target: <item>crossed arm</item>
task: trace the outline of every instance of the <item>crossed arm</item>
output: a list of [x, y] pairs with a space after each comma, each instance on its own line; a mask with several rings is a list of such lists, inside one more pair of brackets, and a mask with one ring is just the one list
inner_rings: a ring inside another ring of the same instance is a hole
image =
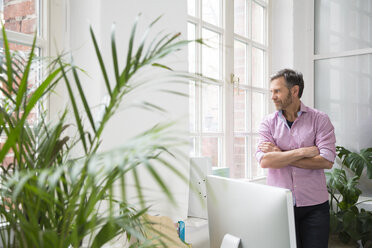
[[286, 166], [289, 164], [300, 168], [311, 169], [329, 169], [333, 167], [333, 163], [319, 155], [319, 151], [316, 146], [306, 147], [296, 149], [287, 151], [281, 151], [277, 146], [270, 142], [263, 142], [257, 147], [266, 154], [262, 158], [260, 163], [262, 168], [281, 168]]

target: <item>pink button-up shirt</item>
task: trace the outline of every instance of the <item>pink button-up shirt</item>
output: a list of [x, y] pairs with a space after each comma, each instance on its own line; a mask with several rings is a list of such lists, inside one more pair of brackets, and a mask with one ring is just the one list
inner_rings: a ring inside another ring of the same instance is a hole
[[[320, 156], [332, 162], [334, 161], [336, 155], [334, 127], [326, 114], [315, 109], [308, 107], [301, 103], [301, 107], [296, 119], [290, 129], [281, 111], [278, 111], [265, 117], [259, 128], [259, 140], [258, 145], [262, 142], [270, 142], [279, 147], [282, 151], [286, 151], [296, 149], [303, 147], [317, 146], [320, 152]], [[278, 187], [290, 189], [292, 192], [297, 206], [307, 206], [319, 204], [328, 200], [328, 195], [325, 175], [323, 169], [306, 169], [294, 167], [290, 165], [279, 169], [268, 168], [267, 184]], [[257, 148], [256, 156], [259, 163], [265, 154]]]

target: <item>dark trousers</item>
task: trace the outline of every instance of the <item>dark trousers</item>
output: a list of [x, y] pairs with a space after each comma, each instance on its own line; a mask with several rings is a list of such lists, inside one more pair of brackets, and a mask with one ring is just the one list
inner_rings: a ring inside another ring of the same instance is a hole
[[295, 223], [297, 244], [297, 248], [328, 248], [329, 226], [330, 217], [329, 212], [329, 205], [328, 201], [318, 205], [302, 207], [294, 207], [295, 219]]

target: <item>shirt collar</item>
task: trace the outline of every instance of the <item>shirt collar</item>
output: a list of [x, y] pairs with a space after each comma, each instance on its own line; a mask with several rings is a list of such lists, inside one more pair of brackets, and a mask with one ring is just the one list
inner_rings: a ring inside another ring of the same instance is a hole
[[300, 111], [297, 113], [299, 113], [302, 112], [300, 113], [307, 112], [308, 111], [308, 107], [306, 105], [305, 106], [301, 100], [301, 104]]
[[[301, 116], [302, 113], [306, 113], [308, 111], [308, 107], [306, 105], [305, 106], [301, 100], [300, 110], [297, 113], [297, 117]], [[283, 114], [282, 110], [278, 110], [277, 112], [279, 117], [284, 121], [285, 119], [283, 115]]]

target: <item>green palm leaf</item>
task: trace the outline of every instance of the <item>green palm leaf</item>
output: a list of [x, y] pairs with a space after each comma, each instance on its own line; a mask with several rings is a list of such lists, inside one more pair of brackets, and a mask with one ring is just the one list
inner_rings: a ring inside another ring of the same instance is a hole
[[[4, 202], [0, 207], [0, 217], [4, 218], [9, 224], [6, 229], [0, 229], [0, 237], [4, 247], [53, 247], [64, 248], [81, 246], [83, 240], [88, 242], [88, 247], [101, 247], [119, 236], [138, 239], [131, 247], [152, 247], [152, 240], [147, 239], [144, 216], [148, 209], [143, 178], [141, 172], [146, 171], [170, 202], [176, 203], [170, 187], [161, 172], [165, 168], [187, 184], [187, 176], [173, 165], [173, 161], [185, 160], [176, 147], [186, 144], [183, 140], [177, 139], [175, 134], [169, 131], [173, 123], [159, 124], [134, 137], [121, 146], [112, 150], [101, 152], [102, 134], [111, 119], [129, 94], [141, 93], [142, 89], [151, 85], [165, 86], [162, 92], [179, 96], [188, 95], [168, 88], [165, 83], [186, 83], [190, 80], [202, 79], [199, 75], [190, 75], [186, 73], [173, 71], [160, 60], [166, 56], [179, 50], [190, 42], [179, 40], [180, 34], [157, 34], [154, 39], [149, 39], [152, 28], [158, 21], [160, 17], [151, 23], [135, 47], [138, 16], [131, 31], [125, 62], [120, 63], [115, 38], [115, 25], [111, 33], [112, 68], [105, 63], [95, 35], [91, 26], [90, 32], [97, 59], [108, 96], [108, 101], [104, 104], [101, 119], [95, 120], [84, 90], [84, 83], [79, 76], [82, 70], [72, 63], [65, 63], [62, 55], [53, 60], [48, 67], [48, 73], [32, 92], [27, 92], [27, 85], [32, 63], [40, 60], [30, 53], [27, 59], [12, 55], [7, 44], [6, 35], [3, 28], [4, 48], [0, 69], [2, 73], [0, 80], [7, 85], [7, 89], [2, 89], [8, 105], [0, 108], [0, 133], [7, 134], [7, 139], [0, 153], [0, 162], [4, 161], [6, 154], [12, 149], [15, 155], [14, 161], [18, 166], [11, 170], [4, 170], [0, 182], [0, 195]], [[32, 126], [27, 123], [28, 116], [38, 105], [46, 95], [52, 93], [54, 87], [62, 78], [65, 82], [71, 108], [67, 108], [54, 123], [43, 117]], [[135, 188], [140, 204], [140, 209], [135, 208], [127, 201], [128, 177], [133, 178]], [[155, 67], [166, 70], [168, 74], [155, 77], [151, 75], [143, 81], [138, 80], [147, 69]], [[154, 103], [145, 100], [140, 102], [139, 106], [150, 111], [154, 110], [166, 113], [165, 109]], [[85, 128], [81, 122], [86, 116], [91, 128]], [[110, 83], [109, 71], [113, 72], [116, 83]], [[83, 147], [83, 154], [75, 152], [79, 145]], [[14, 112], [23, 112], [21, 117], [14, 116]], [[13, 243], [9, 242], [11, 231], [14, 236]], [[73, 118], [73, 123], [68, 122], [69, 116]], [[116, 192], [116, 185], [120, 192]]]
[[337, 156], [342, 160], [342, 164], [346, 166], [359, 176], [361, 176], [361, 175], [363, 171], [366, 167], [368, 179], [372, 179], [372, 148], [362, 149], [359, 154], [354, 152], [352, 152], [343, 147], [338, 146], [337, 148], [336, 146], [337, 152]]

